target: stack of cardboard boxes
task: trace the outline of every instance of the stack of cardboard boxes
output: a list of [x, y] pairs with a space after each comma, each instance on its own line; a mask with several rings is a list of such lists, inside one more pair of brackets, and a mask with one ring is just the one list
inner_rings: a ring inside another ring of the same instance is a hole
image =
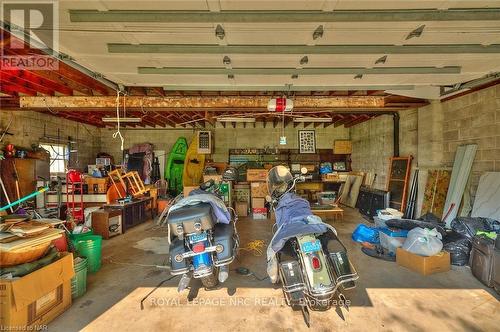
[[234, 186], [235, 207], [236, 213], [239, 217], [247, 217], [249, 209], [250, 203], [250, 188], [249, 184], [245, 183], [239, 183]]
[[268, 193], [267, 185], [266, 181], [267, 177], [267, 169], [247, 169], [247, 181], [250, 182], [251, 205], [252, 211], [252, 219], [267, 219], [268, 210], [265, 206], [265, 198]]

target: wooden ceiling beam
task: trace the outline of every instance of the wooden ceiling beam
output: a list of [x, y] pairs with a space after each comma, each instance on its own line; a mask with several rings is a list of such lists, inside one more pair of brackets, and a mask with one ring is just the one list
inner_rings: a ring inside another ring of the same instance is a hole
[[22, 85], [19, 85], [13, 82], [7, 80], [3, 78], [0, 78], [0, 91], [9, 95], [17, 95], [21, 93], [32, 96], [36, 96], [38, 92]]
[[16, 85], [22, 86], [31, 90], [42, 93], [43, 94], [51, 96], [54, 96], [55, 92], [49, 88], [43, 85], [44, 84], [41, 85], [26, 79], [21, 76], [17, 76], [13, 74], [9, 71], [2, 71], [1, 75], [3, 76], [3, 79]]
[[[191, 109], [195, 111], [202, 109], [248, 108], [253, 109], [267, 109], [267, 105], [269, 101], [269, 97], [265, 96], [243, 97], [217, 96], [206, 96], [200, 97], [196, 96], [174, 97], [169, 97], [129, 96], [126, 100], [127, 108], [158, 108]], [[25, 97], [21, 99], [21, 107], [38, 108], [48, 107], [55, 108], [114, 108], [116, 105], [116, 97], [112, 96], [95, 96], [91, 97], [81, 96], [64, 96], [60, 97], [55, 97], [33, 98]], [[359, 108], [382, 108], [386, 105], [384, 97], [373, 96], [335, 97], [328, 96], [314, 97], [298, 96], [294, 98], [294, 106], [296, 109], [305, 108], [350, 108], [354, 109]]]
[[364, 115], [361, 115], [355, 120], [348, 123], [344, 124], [344, 127], [349, 128], [361, 123], [369, 120], [373, 118], [374, 117], [366, 114], [362, 114]]
[[348, 115], [346, 116], [336, 121], [335, 120], [334, 126], [335, 128], [340, 126], [353, 120], [356, 116], [354, 115]]
[[349, 128], [353, 126], [371, 119], [371, 116], [367, 115], [360, 115], [350, 122], [344, 124], [344, 127]]
[[43, 78], [30, 71], [22, 70], [24, 71], [18, 71], [18, 75], [28, 80], [37, 84], [45, 86], [53, 90], [62, 94], [70, 96], [73, 95], [73, 90], [61, 84], [59, 84]]

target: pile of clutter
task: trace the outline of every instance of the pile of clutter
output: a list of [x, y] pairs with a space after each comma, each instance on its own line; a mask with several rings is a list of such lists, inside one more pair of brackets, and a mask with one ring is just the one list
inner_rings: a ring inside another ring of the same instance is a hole
[[66, 229], [62, 220], [54, 219], [39, 219], [31, 220], [29, 215], [13, 215], [0, 216], [0, 298], [2, 298], [2, 314], [0, 320], [2, 327], [26, 326], [32, 327], [44, 325], [59, 315], [72, 305], [72, 300], [86, 293], [87, 272], [96, 272], [100, 266], [100, 242], [91, 237], [92, 231], [88, 229], [83, 228], [71, 233]]
[[[378, 211], [378, 215], [374, 218], [375, 226], [359, 224], [352, 234], [352, 239], [362, 244], [362, 251], [369, 256], [395, 262], [425, 275], [433, 273], [448, 271], [450, 268], [450, 264], [460, 266], [469, 265], [474, 275], [489, 287], [493, 287], [493, 254], [495, 247], [500, 250], [500, 222], [493, 219], [477, 217], [457, 217], [450, 223], [450, 228], [445, 228], [440, 219], [431, 214], [426, 214], [417, 220], [411, 219], [403, 219], [403, 214], [396, 210], [390, 208]], [[419, 261], [422, 261], [423, 267], [419, 268]], [[485, 260], [485, 256], [492, 256]], [[484, 262], [479, 265], [478, 260]]]

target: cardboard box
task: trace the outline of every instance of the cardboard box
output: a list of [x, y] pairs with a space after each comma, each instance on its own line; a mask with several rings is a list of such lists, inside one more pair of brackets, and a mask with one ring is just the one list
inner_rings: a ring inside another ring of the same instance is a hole
[[43, 326], [54, 319], [71, 306], [71, 279], [74, 275], [73, 260], [73, 254], [64, 252], [62, 257], [56, 261], [21, 278], [12, 280], [4, 279], [0, 279], [0, 326], [5, 327], [10, 327], [9, 330], [30, 330], [43, 329]]
[[199, 186], [184, 186], [183, 189], [183, 196], [186, 197], [187, 197], [192, 190], [199, 189]]
[[235, 207], [236, 213], [238, 216], [239, 217], [244, 217], [248, 216], [248, 202], [237, 202], [239, 201], [235, 202]]
[[108, 178], [102, 178], [86, 177], [85, 180], [86, 185], [87, 183], [88, 189], [88, 193], [91, 194], [104, 194], [107, 192], [108, 182]]
[[334, 154], [351, 154], [352, 152], [352, 142], [349, 140], [336, 140], [335, 139], [333, 151], [334, 149]]
[[252, 182], [266, 182], [267, 176], [268, 171], [265, 169], [247, 169], [247, 181]]
[[405, 267], [411, 270], [419, 273], [423, 275], [428, 275], [441, 272], [445, 272], [450, 270], [450, 253], [443, 251], [436, 255], [427, 257], [417, 255], [409, 252], [401, 248], [397, 248], [396, 255], [396, 261], [398, 265]]
[[262, 220], [267, 219], [267, 208], [253, 208], [252, 211], [252, 217], [253, 219]]
[[103, 239], [108, 239], [112, 237], [117, 235], [122, 234], [122, 213], [121, 209], [102, 209], [91, 212], [91, 222], [92, 228], [95, 234], [101, 235]]
[[252, 182], [251, 185], [251, 197], [254, 198], [264, 198], [268, 195], [269, 195], [268, 191], [267, 182]]
[[251, 206], [253, 209], [258, 208], [264, 208], [265, 206], [265, 199], [263, 198], [252, 198], [251, 202], [252, 204]]
[[330, 173], [322, 174], [322, 181], [327, 182], [339, 182], [340, 180], [338, 173], [334, 172], [335, 173]]

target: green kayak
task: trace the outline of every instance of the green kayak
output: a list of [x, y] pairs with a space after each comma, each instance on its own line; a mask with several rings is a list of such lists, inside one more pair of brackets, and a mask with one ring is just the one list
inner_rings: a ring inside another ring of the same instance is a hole
[[176, 195], [182, 192], [183, 188], [183, 179], [182, 181], [184, 166], [184, 162], [188, 146], [186, 138], [182, 137], [179, 137], [176, 142], [173, 146], [168, 156], [165, 171], [165, 177], [168, 182], [169, 190], [171, 194]]

